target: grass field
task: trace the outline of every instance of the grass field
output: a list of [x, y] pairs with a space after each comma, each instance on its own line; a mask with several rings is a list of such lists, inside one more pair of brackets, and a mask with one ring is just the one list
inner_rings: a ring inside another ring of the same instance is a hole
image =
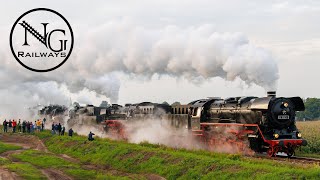
[[300, 153], [307, 155], [310, 154], [316, 154], [312, 156], [316, 156], [320, 157], [320, 121], [307, 121], [305, 122], [297, 122], [296, 124], [298, 128], [302, 134], [303, 138], [307, 140], [308, 141], [308, 145], [304, 147], [301, 147]]
[[[21, 149], [21, 147], [7, 144], [0, 142], [0, 166], [16, 173], [24, 179], [46, 179], [42, 170], [53, 169], [75, 179], [148, 179], [149, 175], [158, 175], [167, 179], [320, 179], [320, 166], [315, 164], [300, 164], [289, 162], [247, 157], [235, 154], [224, 154], [205, 151], [191, 151], [183, 149], [174, 149], [159, 145], [150, 144], [145, 142], [140, 144], [132, 144], [125, 142], [97, 138], [95, 141], [90, 142], [83, 136], [77, 136], [72, 137], [64, 136], [52, 136], [48, 130], [44, 132], [34, 134], [43, 140], [43, 141], [50, 152], [45, 152], [34, 150], [24, 150], [18, 153], [11, 154], [9, 159], [1, 157], [1, 153], [11, 150]], [[319, 152], [316, 146], [312, 145], [318, 143], [318, 133], [314, 134], [319, 126], [320, 121], [315, 122], [298, 122], [297, 124], [306, 139], [311, 142], [311, 147], [302, 148], [300, 152]], [[78, 161], [71, 161], [60, 156], [65, 154]], [[20, 134], [8, 134], [8, 136], [27, 136]]]
[[79, 136], [71, 137], [66, 137], [52, 136], [47, 133], [42, 133], [37, 135], [42, 138], [50, 151], [59, 154], [65, 154], [78, 159], [85, 164], [92, 164], [104, 167], [111, 167], [123, 172], [146, 174], [144, 173], [157, 174], [168, 179], [259, 179], [302, 179], [306, 178], [311, 179], [316, 179], [320, 177], [320, 167], [317, 165], [301, 165], [283, 162], [276, 162], [271, 160], [243, 157], [240, 155], [222, 154], [203, 151], [189, 151], [182, 149], [173, 149], [162, 146], [144, 143], [139, 145], [113, 141], [105, 139], [98, 139], [92, 142], [87, 141], [85, 137]]
[[47, 178], [42, 174], [40, 170], [30, 164], [26, 163], [10, 163], [5, 166], [4, 167], [16, 173], [21, 177], [24, 179], [29, 180], [42, 180]]
[[[115, 179], [119, 180], [126, 179], [130, 179], [125, 175], [114, 175], [106, 171], [103, 171], [97, 168], [89, 168], [82, 164], [83, 163], [73, 162], [62, 158], [57, 154], [35, 150], [27, 149], [23, 149], [19, 146], [15, 146], [8, 144], [0, 142], [0, 172], [3, 168], [15, 173], [23, 179], [31, 180], [35, 180], [48, 179], [42, 171], [50, 171], [61, 172], [63, 178], [65, 174], [66, 175], [74, 179], [81, 179], [85, 180], [90, 179], [106, 179], [110, 180]], [[144, 177], [137, 174], [130, 174], [132, 179], [145, 179]], [[12, 154], [7, 155], [3, 156], [3, 152], [12, 151]], [[0, 179], [3, 178], [2, 174], [0, 173]], [[20, 135], [12, 135], [10, 136], [22, 136]], [[57, 180], [62, 178], [56, 177]], [[14, 151], [16, 150], [22, 150], [20, 151]]]

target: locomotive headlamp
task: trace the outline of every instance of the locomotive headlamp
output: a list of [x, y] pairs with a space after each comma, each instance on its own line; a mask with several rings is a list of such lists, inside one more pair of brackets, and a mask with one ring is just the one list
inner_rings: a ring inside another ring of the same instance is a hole
[[297, 132], [297, 137], [301, 138], [302, 136], [303, 135], [299, 132], [298, 134]]
[[273, 134], [273, 135], [275, 139], [279, 138], [279, 134], [275, 134], [277, 133]]
[[288, 107], [288, 103], [286, 101], [284, 104], [284, 107]]

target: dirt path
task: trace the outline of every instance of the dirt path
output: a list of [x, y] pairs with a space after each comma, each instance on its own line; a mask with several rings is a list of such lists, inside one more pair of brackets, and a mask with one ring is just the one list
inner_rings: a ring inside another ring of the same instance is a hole
[[44, 174], [48, 179], [53, 180], [72, 180], [72, 178], [67, 176], [62, 172], [58, 170], [54, 169], [45, 169], [41, 170], [42, 174]]
[[[12, 157], [11, 155], [13, 154], [17, 154], [29, 149], [32, 149], [44, 152], [49, 152], [41, 140], [34, 136], [28, 135], [23, 135], [19, 134], [15, 135], [10, 135], [4, 134], [6, 135], [2, 135], [0, 140], [5, 143], [20, 146], [23, 148], [19, 150], [14, 150], [3, 152], [0, 156], [11, 160], [13, 163], [20, 162], [19, 160]], [[42, 169], [41, 171], [43, 175], [44, 175], [50, 180], [71, 180], [74, 179], [66, 175], [62, 172], [58, 170], [52, 169]], [[0, 167], [0, 180], [19, 180], [23, 178], [18, 177], [15, 173], [11, 172], [6, 169]]]
[[0, 167], [0, 180], [18, 180], [22, 179], [18, 177], [15, 173], [11, 172], [6, 169]]
[[0, 140], [3, 142], [20, 146], [24, 149], [33, 149], [41, 151], [48, 152], [47, 148], [45, 146], [41, 140], [40, 140], [35, 136], [22, 134], [18, 134], [12, 135], [5, 134], [3, 135], [2, 135]]

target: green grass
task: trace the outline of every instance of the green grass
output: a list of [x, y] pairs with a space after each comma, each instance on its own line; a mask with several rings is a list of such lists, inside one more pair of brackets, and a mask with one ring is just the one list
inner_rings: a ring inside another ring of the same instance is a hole
[[[65, 172], [70, 175], [76, 179], [82, 180], [93, 179], [98, 179], [119, 180], [126, 180], [130, 178], [118, 176], [109, 175], [111, 174], [97, 173], [96, 171], [92, 170], [74, 169], [69, 169], [65, 171]], [[140, 177], [136, 177], [136, 179], [143, 179]]]
[[[25, 179], [42, 179], [44, 178], [39, 169], [51, 168], [59, 170], [76, 179], [126, 179], [130, 178], [141, 179], [145, 178], [144, 174], [157, 174], [168, 179], [320, 179], [320, 169], [319, 165], [300, 165], [263, 159], [245, 157], [235, 154], [228, 154], [214, 153], [200, 150], [196, 151], [191, 151], [183, 149], [174, 149], [161, 145], [156, 145], [145, 142], [138, 144], [133, 144], [105, 139], [96, 138], [96, 140], [91, 142], [87, 141], [86, 137], [80, 136], [68, 137], [56, 136], [52, 136], [49, 131], [35, 134], [45, 141], [46, 145], [50, 151], [56, 154], [48, 153], [32, 150], [27, 150], [11, 156], [24, 163], [11, 163], [8, 159], [0, 158], [0, 164], [15, 172]], [[123, 173], [115, 175], [111, 174], [106, 171], [84, 168], [84, 164], [91, 164], [103, 167], [109, 167]], [[55, 155], [57, 154], [66, 154], [80, 160], [81, 164], [68, 161]], [[5, 151], [19, 149], [20, 147], [2, 143], [0, 141], [0, 150]]]
[[11, 171], [15, 172], [24, 179], [29, 180], [37, 180], [46, 179], [44, 175], [42, 174], [40, 170], [31, 165], [27, 163], [12, 163], [5, 166], [7, 168]]
[[65, 171], [67, 172], [66, 173], [72, 176], [77, 179], [96, 179], [96, 175], [97, 175], [96, 171], [92, 170], [75, 169], [69, 169]]
[[9, 164], [12, 162], [6, 158], [2, 157], [0, 157], [0, 166], [4, 165]]
[[43, 168], [62, 168], [60, 169], [69, 168], [77, 168], [80, 166], [79, 165], [72, 163], [61, 158], [57, 157], [54, 155], [43, 152], [38, 151], [34, 150], [27, 150], [21, 153], [12, 155], [11, 156], [20, 160], [20, 161], [27, 162], [33, 165]]
[[45, 138], [45, 143], [50, 151], [61, 154], [66, 154], [79, 159], [84, 163], [89, 163], [99, 165], [112, 167], [121, 171], [133, 173], [144, 173], [158, 174], [168, 179], [253, 179], [284, 179], [301, 178], [316, 179], [320, 178], [320, 167], [317, 165], [312, 165], [302, 166], [285, 163], [275, 162], [271, 160], [248, 158], [237, 155], [232, 155], [215, 153], [204, 151], [190, 151], [182, 149], [172, 149], [167, 147], [145, 143], [140, 145], [123, 142], [119, 142], [98, 138], [94, 141], [90, 142], [86, 140], [86, 137], [79, 136], [69, 137], [50, 136], [40, 135]]
[[22, 148], [19, 146], [8, 144], [7, 144], [0, 142], [0, 153], [1, 153], [11, 150], [17, 150]]
[[298, 151], [294, 154], [297, 156], [301, 157], [316, 158], [320, 159], [320, 154], [315, 154], [313, 153], [309, 154], [311, 153], [306, 153], [299, 151]]

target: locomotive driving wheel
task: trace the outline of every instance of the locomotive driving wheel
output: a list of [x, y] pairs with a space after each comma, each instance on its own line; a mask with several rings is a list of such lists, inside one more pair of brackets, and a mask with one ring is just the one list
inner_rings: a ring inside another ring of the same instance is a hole
[[277, 146], [270, 146], [268, 150], [267, 151], [268, 156], [271, 157], [275, 157], [276, 155], [279, 151], [280, 149], [281, 151], [281, 147]]
[[269, 149], [267, 151], [268, 156], [270, 157], [274, 157], [275, 155], [274, 151], [274, 147], [269, 147]]
[[288, 157], [290, 158], [291, 157], [295, 154], [294, 149], [290, 148], [288, 148], [286, 152]]

